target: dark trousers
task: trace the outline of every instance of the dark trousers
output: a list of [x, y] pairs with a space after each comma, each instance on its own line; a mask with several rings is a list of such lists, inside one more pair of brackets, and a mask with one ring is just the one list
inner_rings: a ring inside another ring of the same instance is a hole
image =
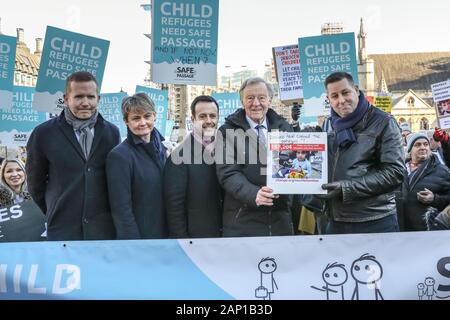
[[397, 218], [395, 214], [382, 218], [377, 220], [364, 222], [357, 222], [353, 223], [345, 222], [339, 222], [331, 220], [328, 223], [326, 230], [326, 234], [346, 234], [369, 233], [377, 233], [398, 232], [399, 228]]

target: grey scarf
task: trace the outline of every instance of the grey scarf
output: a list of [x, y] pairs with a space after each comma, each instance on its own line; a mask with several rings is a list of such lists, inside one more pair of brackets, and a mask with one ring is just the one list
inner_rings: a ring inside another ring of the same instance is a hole
[[76, 132], [80, 135], [79, 142], [86, 159], [88, 159], [92, 146], [94, 137], [91, 130], [95, 125], [97, 121], [98, 113], [97, 109], [94, 114], [89, 119], [83, 120], [76, 118], [72, 113], [68, 107], [64, 107], [64, 112], [65, 118], [68, 124], [72, 126]]

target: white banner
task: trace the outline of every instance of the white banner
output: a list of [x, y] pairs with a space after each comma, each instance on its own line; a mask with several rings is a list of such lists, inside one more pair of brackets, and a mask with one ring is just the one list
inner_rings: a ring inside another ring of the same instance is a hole
[[320, 300], [393, 300], [397, 299], [426, 300], [450, 299], [450, 251], [448, 245], [450, 231], [434, 231], [379, 234], [352, 235], [302, 236], [255, 238], [221, 238], [215, 239], [108, 241], [13, 243], [0, 244], [0, 299], [146, 299], [267, 300], [315, 299]]

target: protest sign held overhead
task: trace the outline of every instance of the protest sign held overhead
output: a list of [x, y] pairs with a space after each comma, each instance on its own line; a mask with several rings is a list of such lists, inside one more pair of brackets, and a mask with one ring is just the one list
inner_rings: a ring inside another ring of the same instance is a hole
[[393, 102], [392, 100], [392, 96], [375, 96], [374, 98], [373, 105], [388, 113], [391, 113], [392, 111]]
[[46, 121], [48, 117], [46, 113], [33, 110], [32, 107], [33, 96], [35, 91], [33, 87], [19, 87], [15, 86], [13, 90], [13, 95], [12, 108], [9, 110], [0, 110], [0, 120], [1, 124], [0, 135], [0, 144], [8, 147], [9, 148], [15, 148], [25, 146], [31, 133], [36, 126]]
[[359, 84], [355, 45], [354, 33], [343, 33], [338, 34], [299, 38], [300, 61], [303, 85], [305, 116], [314, 116], [329, 115], [331, 107], [326, 96], [326, 91], [324, 87], [324, 82], [327, 76], [335, 72], [346, 72], [352, 75], [355, 85]]
[[16, 38], [0, 34], [0, 109], [10, 110], [12, 106], [13, 94], [15, 64], [16, 46]]
[[301, 75], [298, 45], [277, 47], [273, 48], [273, 56], [275, 65], [277, 81], [279, 85], [280, 100], [287, 105], [296, 102], [303, 105], [303, 94], [302, 79]]
[[436, 112], [439, 123], [439, 127], [442, 129], [450, 129], [450, 80], [434, 84], [430, 87], [432, 88], [433, 99], [436, 105]]
[[213, 93], [212, 96], [218, 102], [219, 106], [219, 120], [217, 126], [218, 128], [225, 123], [225, 118], [240, 108], [242, 108], [239, 93], [237, 92], [230, 93]]
[[151, 88], [140, 86], [136, 86], [136, 93], [143, 93], [147, 94], [150, 99], [154, 102], [156, 111], [156, 121], [155, 126], [158, 131], [164, 136], [166, 128], [166, 123], [168, 116], [168, 90], [162, 90]]
[[161, 83], [199, 85], [207, 85], [216, 86], [217, 79], [218, 16], [219, 12], [219, 0], [175, 0], [171, 1], [161, 0], [154, 0], [152, 14], [152, 82]]
[[65, 83], [68, 76], [75, 72], [84, 71], [90, 72], [97, 80], [99, 92], [101, 87], [109, 46], [109, 41], [104, 40], [48, 26], [46, 32], [43, 51], [40, 65], [36, 88], [36, 93], [33, 102], [33, 110], [58, 114], [64, 109], [64, 102], [63, 97], [65, 89]]
[[127, 97], [127, 93], [123, 92], [119, 92], [117, 93], [101, 94], [101, 98], [99, 103], [97, 109], [104, 119], [112, 123], [118, 127], [120, 131], [120, 136], [123, 141], [127, 136], [127, 128], [124, 122], [121, 109], [122, 100]]

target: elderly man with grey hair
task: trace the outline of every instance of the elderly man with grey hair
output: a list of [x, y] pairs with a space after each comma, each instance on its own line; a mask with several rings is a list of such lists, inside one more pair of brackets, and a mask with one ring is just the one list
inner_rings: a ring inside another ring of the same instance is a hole
[[[225, 123], [219, 129], [216, 150], [216, 164], [218, 179], [225, 191], [223, 222], [223, 235], [227, 237], [254, 236], [270, 236], [293, 235], [293, 228], [290, 207], [290, 196], [274, 194], [272, 189], [266, 186], [266, 176], [265, 171], [267, 163], [267, 133], [274, 130], [292, 132], [292, 128], [286, 120], [280, 116], [270, 107], [273, 96], [273, 88], [261, 78], [251, 78], [244, 81], [240, 89], [240, 98], [243, 107], [226, 118]], [[223, 158], [219, 159], [219, 153]]]

